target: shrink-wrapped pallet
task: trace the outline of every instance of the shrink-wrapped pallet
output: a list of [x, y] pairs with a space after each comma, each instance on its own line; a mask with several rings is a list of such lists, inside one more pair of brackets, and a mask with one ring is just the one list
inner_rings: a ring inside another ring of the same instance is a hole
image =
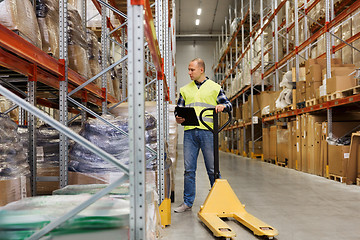
[[26, 176], [30, 174], [28, 161], [27, 160], [27, 143], [23, 140], [27, 137], [26, 132], [24, 136], [23, 128], [19, 128], [16, 123], [11, 120], [8, 116], [0, 114], [0, 188], [3, 192], [0, 195], [0, 206], [4, 205], [10, 202], [18, 200], [26, 196], [29, 191], [26, 187]]
[[68, 43], [69, 65], [70, 68], [87, 78], [89, 77], [90, 70], [88, 61], [87, 52], [86, 50], [88, 46], [86, 39], [86, 34], [81, 24], [82, 20], [78, 12], [72, 5], [68, 5], [68, 21], [69, 31], [68, 29], [69, 34]]
[[15, 30], [19, 31], [20, 36], [21, 36], [33, 44], [37, 47], [41, 49], [42, 45], [41, 37], [39, 27], [34, 10], [33, 6], [29, 0], [4, 0], [0, 2], [0, 23], [6, 27], [11, 30]]
[[59, 9], [58, 7], [59, 5], [57, 0], [37, 0], [37, 4], [36, 13], [38, 21], [41, 34], [42, 42], [43, 42], [42, 49], [45, 52], [55, 57], [55, 58], [59, 58]]

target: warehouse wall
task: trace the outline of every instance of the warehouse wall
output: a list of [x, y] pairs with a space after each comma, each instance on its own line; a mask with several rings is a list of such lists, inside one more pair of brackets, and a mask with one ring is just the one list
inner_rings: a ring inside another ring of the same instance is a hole
[[[206, 69], [206, 74], [209, 78], [213, 78], [212, 68], [214, 61], [214, 55], [213, 57], [216, 42], [214, 38], [214, 41], [195, 41], [177, 40], [176, 45], [176, 54], [177, 88], [177, 96], [176, 100], [177, 100], [179, 91], [181, 87], [185, 85], [191, 81], [188, 72], [188, 65], [191, 60], [197, 57], [201, 58], [205, 61]], [[179, 132], [178, 143], [183, 145], [183, 127], [179, 124]]]

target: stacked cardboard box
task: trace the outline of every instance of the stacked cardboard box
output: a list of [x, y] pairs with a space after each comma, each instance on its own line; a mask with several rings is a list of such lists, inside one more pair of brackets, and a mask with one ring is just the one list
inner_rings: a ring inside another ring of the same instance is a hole
[[[328, 176], [328, 174], [331, 174], [339, 176], [345, 176], [346, 171], [343, 168], [343, 162], [349, 159], [342, 157], [338, 154], [333, 155], [335, 151], [341, 152], [348, 153], [350, 149], [346, 149], [350, 146], [336, 146], [328, 144], [326, 140], [328, 136], [328, 126], [327, 122], [323, 122], [322, 125], [321, 149], [321, 161], [323, 164], [323, 176]], [[343, 136], [351, 131], [359, 125], [359, 122], [332, 122], [332, 132], [333, 138], [339, 138]], [[326, 170], [326, 166], [328, 166], [328, 173]]]
[[292, 81], [295, 82], [296, 82], [296, 90], [295, 99], [296, 99], [295, 103], [304, 102], [306, 98], [306, 74], [305, 67], [300, 67], [299, 70], [299, 78], [297, 82], [296, 79], [296, 68], [292, 68]]
[[296, 169], [296, 160], [297, 148], [297, 144], [296, 125], [296, 121], [292, 121], [288, 123], [288, 127], [290, 131], [290, 141], [289, 156], [288, 167], [294, 169]]
[[297, 115], [296, 118], [295, 125], [296, 125], [295, 129], [296, 141], [296, 148], [295, 161], [294, 168], [297, 170], [301, 170], [302, 164], [302, 154], [301, 150], [302, 142], [302, 129], [301, 120], [301, 116]]
[[290, 132], [286, 125], [282, 123], [278, 123], [277, 130], [277, 138], [276, 136], [277, 143], [276, 147], [277, 147], [276, 151], [277, 155], [277, 161], [279, 162], [288, 164], [289, 156], [289, 147], [291, 143], [289, 141], [290, 136]]
[[266, 159], [270, 159], [270, 128], [268, 127], [266, 127], [262, 129], [263, 148], [263, 158]]
[[[319, 58], [315, 59], [308, 59], [305, 63], [306, 85], [305, 96], [305, 100], [309, 100], [318, 97], [320, 97], [320, 86], [322, 85], [323, 73], [323, 69], [326, 69], [327, 60], [323, 58]], [[331, 59], [331, 63], [332, 67], [340, 67], [345, 66], [341, 64], [341, 59], [335, 58]]]
[[2, 192], [2, 194], [0, 194], [0, 206], [3, 206], [11, 202], [19, 200], [26, 197], [30, 197], [31, 195], [30, 180], [28, 177], [24, 176], [19, 176], [19, 177], [8, 179], [0, 180], [0, 188]]
[[[242, 114], [243, 119], [247, 122], [250, 122], [251, 120], [251, 99], [249, 96], [247, 103], [246, 101], [243, 105]], [[261, 118], [261, 113], [260, 109], [261, 103], [261, 96], [259, 95], [254, 95], [253, 98], [254, 99], [253, 110], [254, 116], [256, 116], [259, 118]]]
[[276, 109], [275, 102], [279, 96], [281, 92], [282, 91], [264, 91], [260, 93], [260, 103], [261, 115], [265, 115], [274, 112]]
[[252, 150], [252, 141], [249, 141], [249, 148], [248, 152], [250, 153], [253, 152], [253, 154], [263, 154], [263, 143], [262, 141], [258, 141], [254, 142], [254, 153]]
[[269, 138], [270, 139], [269, 146], [269, 159], [276, 160], [277, 158], [277, 126], [272, 126], [270, 127]]
[[359, 150], [360, 144], [360, 132], [357, 132], [352, 134], [351, 141], [349, 159], [348, 164], [346, 168], [346, 183], [348, 184], [352, 184], [356, 183], [357, 185], [359, 178], [360, 180], [360, 148]]

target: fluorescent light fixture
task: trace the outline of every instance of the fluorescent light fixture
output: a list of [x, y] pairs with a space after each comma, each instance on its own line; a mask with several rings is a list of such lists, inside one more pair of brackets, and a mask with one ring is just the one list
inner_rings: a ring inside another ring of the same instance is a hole
[[199, 25], [200, 21], [199, 19], [196, 19], [195, 24], [198, 25]]
[[197, 15], [201, 15], [202, 10], [203, 9], [199, 8], [197, 10]]

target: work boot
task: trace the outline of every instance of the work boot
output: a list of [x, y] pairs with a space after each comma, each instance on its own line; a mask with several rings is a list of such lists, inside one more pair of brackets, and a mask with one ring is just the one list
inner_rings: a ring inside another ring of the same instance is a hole
[[185, 212], [186, 211], [191, 210], [191, 207], [188, 206], [184, 203], [182, 203], [182, 204], [178, 206], [178, 207], [174, 209], [174, 212], [179, 213]]

